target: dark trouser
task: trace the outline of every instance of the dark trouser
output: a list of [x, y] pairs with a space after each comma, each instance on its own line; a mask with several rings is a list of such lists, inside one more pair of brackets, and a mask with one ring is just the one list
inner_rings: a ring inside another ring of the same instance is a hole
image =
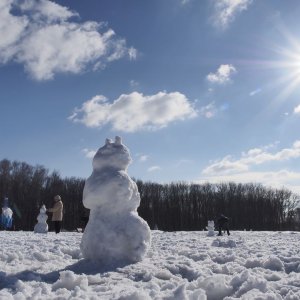
[[228, 224], [222, 224], [224, 225], [219, 225], [219, 234], [221, 237], [222, 233], [222, 228], [227, 231], [227, 234], [230, 235]]
[[52, 221], [54, 222], [54, 226], [56, 234], [60, 232], [61, 228], [61, 223], [63, 222], [59, 221]]

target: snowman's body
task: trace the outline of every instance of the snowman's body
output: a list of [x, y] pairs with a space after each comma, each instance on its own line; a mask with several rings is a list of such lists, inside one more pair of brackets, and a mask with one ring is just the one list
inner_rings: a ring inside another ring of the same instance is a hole
[[214, 229], [215, 231], [215, 227], [214, 222], [213, 220], [209, 220], [208, 223], [207, 227], [206, 228], [208, 231], [207, 236], [214, 236], [215, 234]]
[[37, 233], [47, 233], [48, 231], [48, 224], [46, 222], [48, 218], [48, 217], [46, 213], [46, 208], [44, 204], [40, 209], [40, 212], [37, 218], [38, 222], [35, 226], [34, 228], [34, 232]]
[[131, 161], [130, 155], [127, 147], [123, 145], [120, 138], [116, 137], [116, 141], [107, 140], [105, 146], [99, 149], [93, 160], [93, 173], [86, 181], [83, 193], [83, 202], [85, 207], [90, 209], [90, 217], [82, 238], [81, 249], [84, 257], [95, 260], [99, 260], [106, 263], [117, 262], [136, 262], [141, 260], [150, 244], [150, 230], [146, 222], [138, 216], [137, 211], [140, 201], [140, 196], [135, 182], [127, 175], [127, 168]]

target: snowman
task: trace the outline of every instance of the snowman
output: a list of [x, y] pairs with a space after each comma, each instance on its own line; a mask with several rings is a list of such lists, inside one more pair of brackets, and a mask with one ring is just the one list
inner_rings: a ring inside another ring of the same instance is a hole
[[214, 236], [215, 234], [214, 230], [215, 226], [214, 227], [214, 222], [213, 220], [209, 220], [208, 223], [208, 224], [206, 228], [208, 231], [207, 236]]
[[35, 226], [34, 228], [34, 232], [37, 233], [47, 233], [48, 231], [48, 224], [46, 222], [48, 218], [48, 217], [46, 213], [46, 208], [44, 204], [40, 209], [40, 212], [37, 218], [38, 222]]
[[127, 173], [127, 169], [131, 161], [130, 153], [127, 147], [123, 145], [120, 137], [116, 137], [114, 143], [111, 139], [106, 139], [105, 145], [97, 151], [93, 159], [93, 171], [90, 177], [86, 180], [83, 193], [83, 203], [86, 208], [90, 209], [90, 215], [89, 220], [82, 237], [81, 245], [80, 245], [83, 257], [106, 264], [133, 263], [142, 260], [146, 252], [150, 245], [151, 235], [149, 227], [145, 221], [138, 216], [137, 209], [140, 203], [140, 195], [138, 191], [136, 183], [131, 179]]

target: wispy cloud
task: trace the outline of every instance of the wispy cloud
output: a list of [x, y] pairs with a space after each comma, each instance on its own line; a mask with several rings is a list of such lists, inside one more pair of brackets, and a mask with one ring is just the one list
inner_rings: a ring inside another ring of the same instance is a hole
[[152, 172], [161, 170], [161, 167], [156, 165], [154, 166], [152, 166], [147, 169], [147, 172]]
[[219, 174], [229, 174], [227, 173], [246, 171], [248, 170], [248, 165], [238, 160], [234, 161], [231, 156], [226, 156], [220, 160], [216, 161], [205, 168], [202, 172], [202, 173], [206, 175]]
[[183, 159], [179, 160], [179, 161], [175, 163], [175, 167], [181, 167], [183, 165], [192, 163], [193, 161], [189, 159]]
[[214, 0], [214, 7], [215, 13], [214, 11], [213, 21], [214, 23], [218, 28], [225, 29], [228, 27], [231, 22], [233, 22], [237, 15], [243, 11], [247, 10], [247, 9], [252, 2], [252, 0]]
[[209, 73], [206, 78], [209, 82], [214, 83], [221, 84], [225, 84], [231, 81], [231, 78], [233, 74], [237, 72], [235, 67], [231, 64], [223, 64], [219, 66], [218, 70], [214, 73]]
[[256, 183], [260, 183], [266, 186], [270, 186], [276, 188], [280, 188], [285, 187], [296, 193], [300, 193], [300, 173], [285, 169], [281, 169], [277, 171], [259, 171], [251, 169], [255, 166], [271, 162], [280, 162], [292, 159], [296, 159], [300, 157], [300, 140], [296, 140], [290, 148], [284, 148], [274, 152], [274, 149], [278, 147], [279, 142], [277, 141], [274, 143], [261, 147], [251, 149], [245, 152], [242, 152], [240, 157], [236, 159], [229, 155], [219, 160], [213, 162], [204, 169], [201, 176], [197, 182], [209, 182], [213, 183], [228, 182], [248, 183], [252, 182]]
[[184, 5], [188, 4], [190, 1], [191, 0], [181, 0], [181, 4]]
[[[51, 79], [58, 73], [79, 73], [83, 71], [102, 68], [108, 63], [126, 56], [130, 59], [135, 59], [137, 55], [137, 51], [133, 47], [128, 49], [125, 40], [117, 37], [112, 29], [106, 28], [105, 24], [91, 21], [83, 22], [75, 22], [78, 17], [77, 13], [52, 1], [44, 0], [28, 0], [24, 1], [2, 0], [0, 6], [0, 61], [3, 65], [8, 62], [13, 61], [23, 64], [27, 72], [36, 80], [46, 80]], [[18, 15], [12, 12], [18, 10]]]
[[291, 148], [285, 148], [277, 152], [273, 153], [269, 152], [267, 148], [254, 148], [242, 153], [241, 157], [239, 159], [235, 159], [230, 156], [225, 157], [212, 163], [203, 170], [201, 174], [210, 175], [220, 175], [233, 173], [237, 172], [248, 171], [251, 166], [256, 165], [260, 165], [267, 162], [278, 161], [276, 162], [283, 161], [300, 157], [300, 140], [296, 140], [293, 144]]
[[178, 92], [168, 93], [164, 92], [160, 92], [154, 95], [146, 96], [138, 92], [134, 92], [130, 94], [123, 94], [117, 99], [110, 103], [103, 95], [94, 96], [91, 100], [85, 101], [80, 109], [76, 108], [73, 113], [69, 118], [69, 120], [82, 123], [88, 127], [101, 127], [107, 124], [111, 124], [112, 128], [115, 130], [127, 132], [134, 132], [140, 130], [155, 130], [166, 126], [170, 123], [176, 121], [195, 117], [197, 112], [185, 95]]
[[131, 80], [130, 79], [129, 84], [132, 89], [135, 89], [139, 87], [139, 82], [136, 80]]
[[149, 156], [144, 154], [137, 154], [138, 160], [140, 162], [146, 162], [149, 158]]
[[132, 60], [136, 60], [138, 55], [138, 53], [137, 49], [136, 49], [132, 47], [131, 46], [128, 50], [129, 59]]
[[295, 107], [294, 110], [294, 114], [300, 114], [300, 105], [299, 105]]
[[95, 150], [93, 150], [85, 148], [81, 151], [84, 153], [85, 157], [89, 158], [93, 158], [95, 155], [97, 151]]
[[217, 109], [214, 102], [209, 103], [208, 105], [204, 106], [199, 109], [199, 114], [203, 116], [208, 119], [212, 118], [216, 115], [217, 111]]
[[250, 92], [249, 95], [250, 96], [252, 97], [253, 96], [261, 92], [262, 91], [259, 87], [258, 89], [256, 89]]

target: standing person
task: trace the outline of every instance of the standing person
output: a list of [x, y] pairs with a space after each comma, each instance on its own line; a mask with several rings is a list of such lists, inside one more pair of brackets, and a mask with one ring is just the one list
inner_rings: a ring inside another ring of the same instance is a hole
[[55, 203], [54, 204], [53, 208], [47, 209], [47, 212], [49, 212], [53, 213], [52, 218], [52, 220], [54, 224], [56, 234], [60, 232], [63, 215], [63, 204], [60, 195], [56, 195], [54, 198]]
[[11, 229], [13, 224], [12, 225], [13, 219], [13, 212], [9, 207], [8, 203], [8, 199], [9, 198], [5, 197], [2, 209], [2, 213], [0, 217], [0, 228], [3, 228], [3, 230], [9, 230]]
[[221, 214], [217, 221], [218, 224], [219, 234], [217, 235], [222, 236], [222, 229], [226, 230], [229, 237], [229, 235], [230, 235], [228, 223], [229, 223], [229, 218], [225, 216], [222, 214]]

